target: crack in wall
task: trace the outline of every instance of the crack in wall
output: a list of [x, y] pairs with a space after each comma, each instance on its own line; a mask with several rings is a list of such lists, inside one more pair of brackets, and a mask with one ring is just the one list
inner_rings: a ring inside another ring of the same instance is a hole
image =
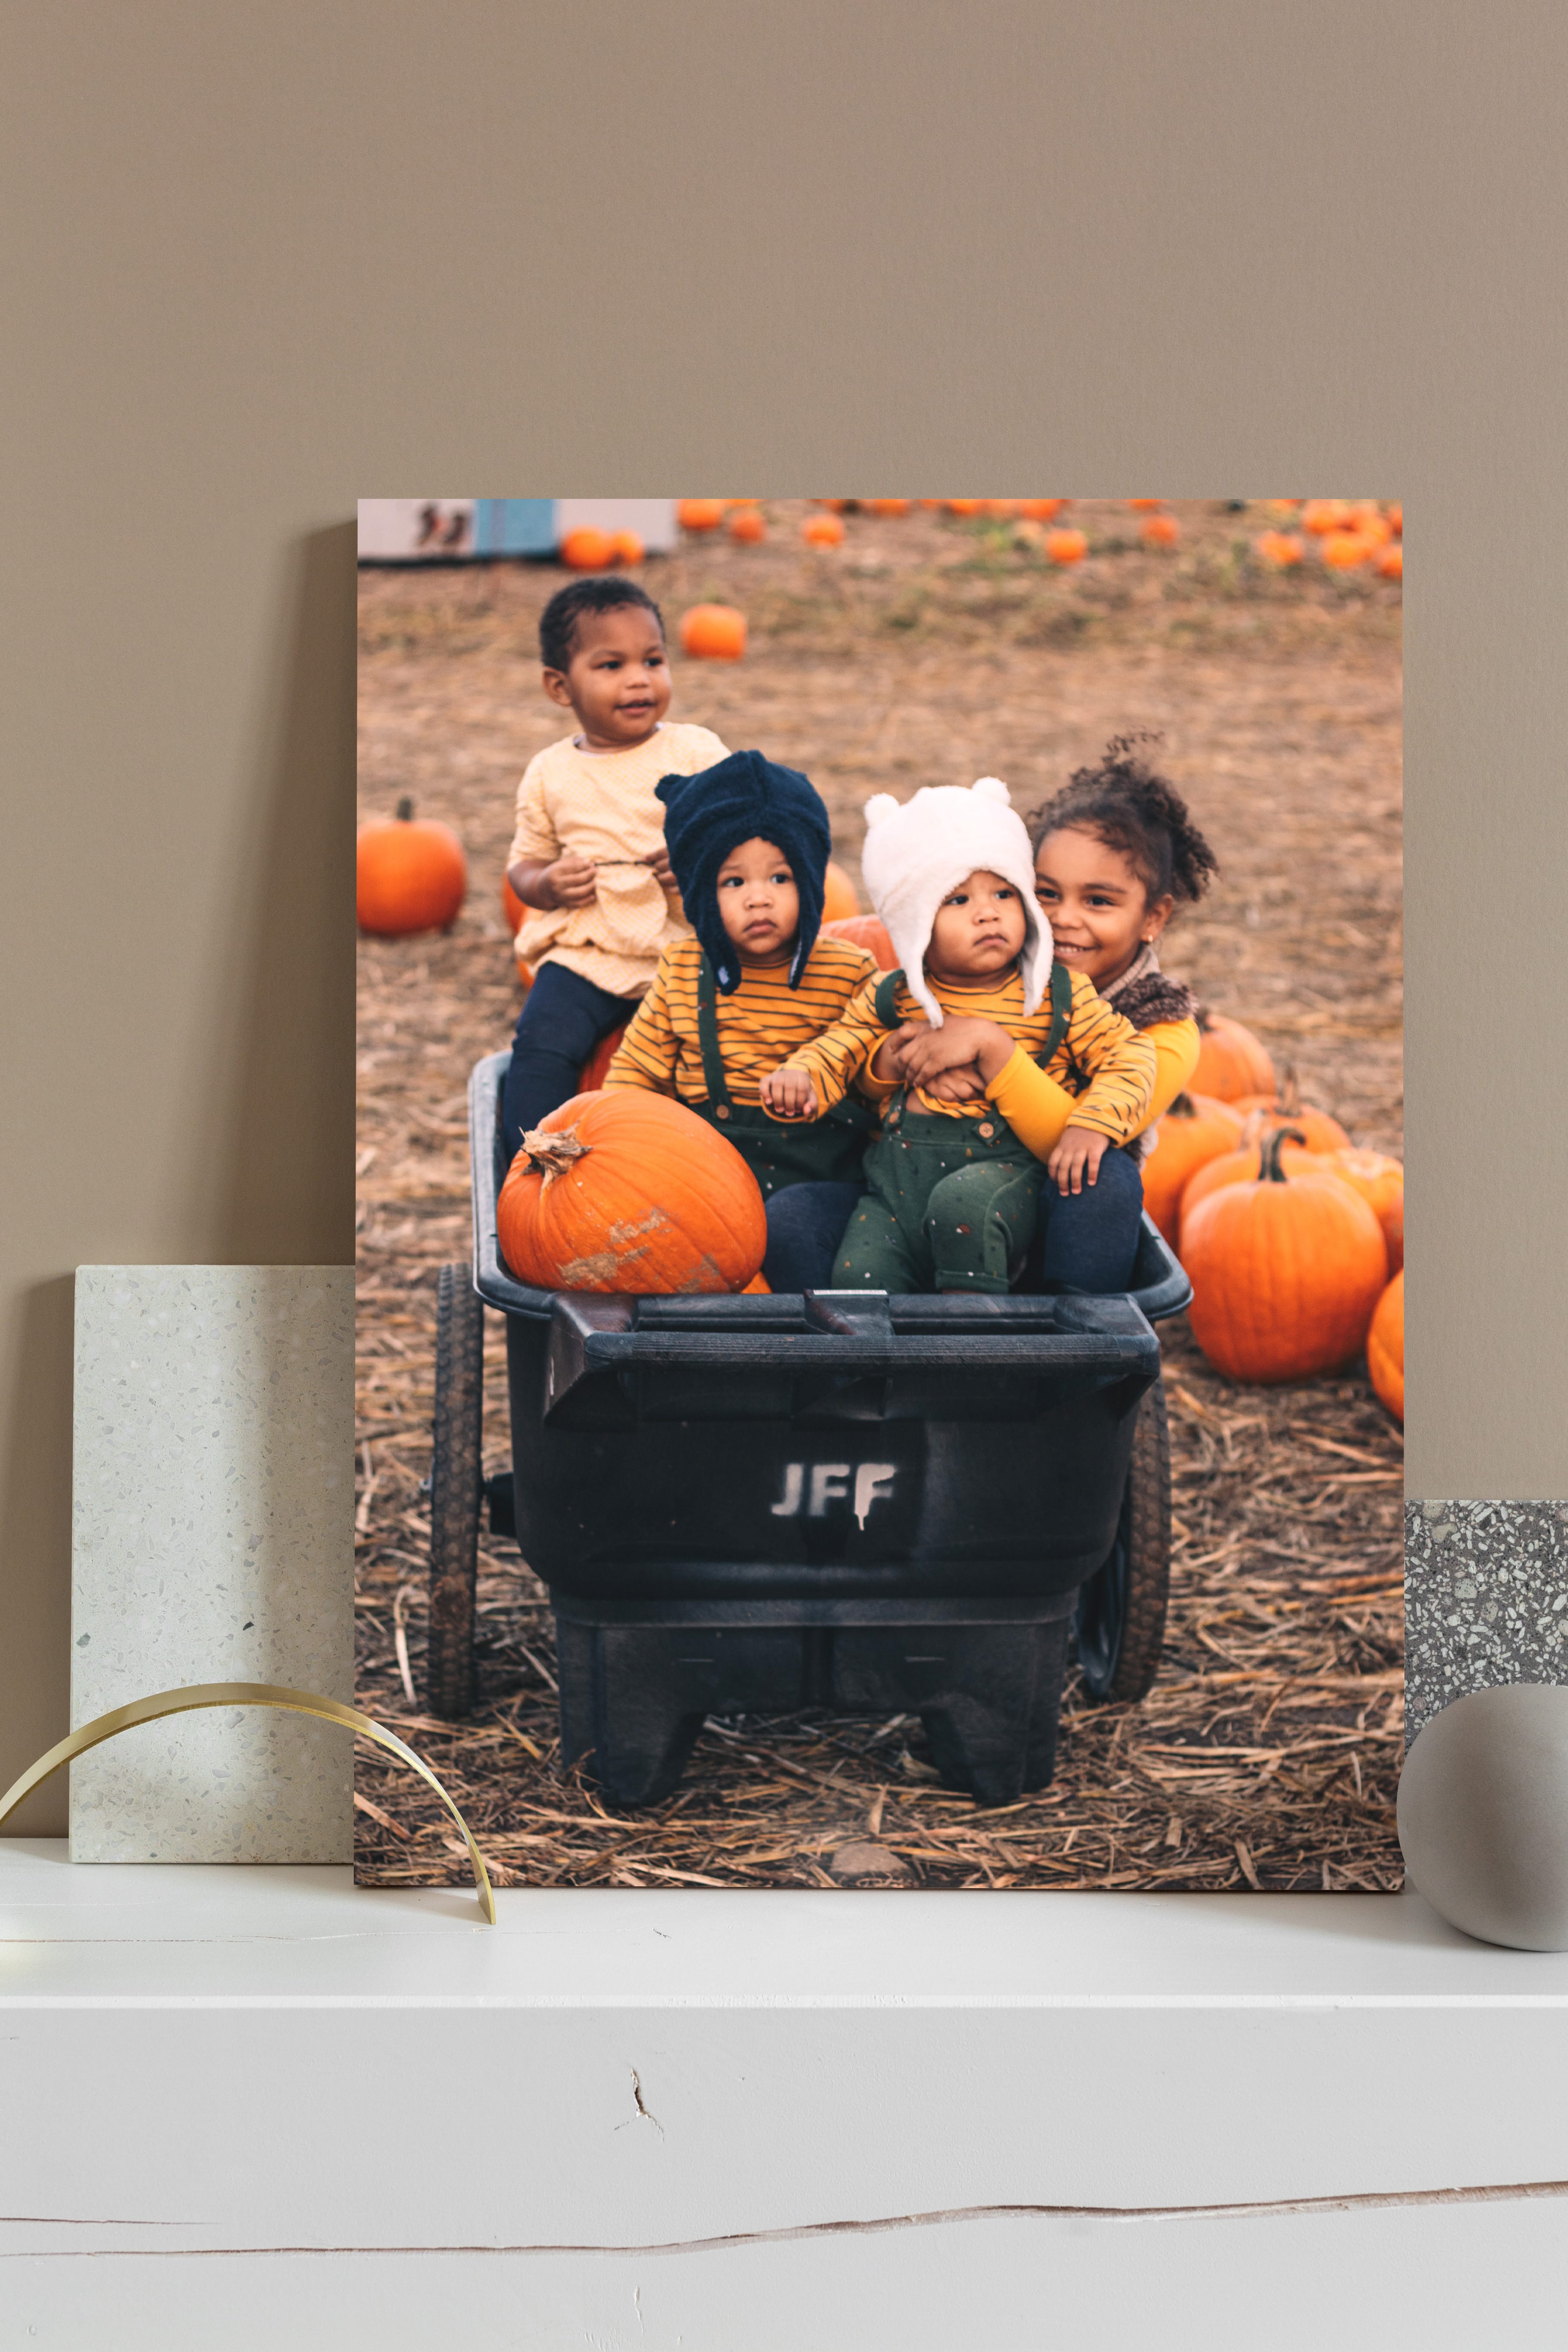
[[987, 2204], [880, 2217], [825, 2221], [668, 2242], [638, 2243], [539, 2242], [416, 2245], [363, 2244], [254, 2246], [132, 2250], [42, 2250], [19, 2256], [25, 2260], [71, 2259], [147, 2260], [256, 2256], [632, 2256], [641, 2258], [724, 2252], [746, 2247], [1010, 2219], [1096, 2221], [1117, 2224], [1197, 2220], [1240, 2220], [1568, 2198], [1568, 2179], [1412, 2190], [1373, 2191], [1283, 2199], [1172, 2205], [1118, 2206], [1026, 2202]]

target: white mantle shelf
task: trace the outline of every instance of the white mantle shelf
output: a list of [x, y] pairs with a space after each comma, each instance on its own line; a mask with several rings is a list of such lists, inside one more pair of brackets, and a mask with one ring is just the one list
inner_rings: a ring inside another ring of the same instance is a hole
[[0, 1842], [1, 2299], [47, 2343], [268, 2346], [289, 2339], [422, 2346], [461, 2312], [471, 2340], [542, 2347], [711, 2346], [714, 2352], [983, 2351], [1025, 2342], [1185, 2347], [1551, 2342], [1567, 2243], [1568, 1955], [1510, 1954], [1470, 1943], [1406, 1896], [501, 1892], [491, 1930], [468, 1891], [359, 1892], [344, 1869], [69, 1865], [61, 1843]]

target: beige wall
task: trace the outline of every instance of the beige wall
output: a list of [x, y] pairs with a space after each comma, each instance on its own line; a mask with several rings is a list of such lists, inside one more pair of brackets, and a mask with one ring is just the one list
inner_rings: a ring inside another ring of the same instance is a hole
[[[275, 0], [243, 11], [161, 0], [11, 11], [5, 79], [6, 282], [3, 992], [0, 996], [0, 1786], [66, 1727], [70, 1274], [79, 1261], [340, 1260], [351, 1248], [352, 509], [362, 491], [1018, 487], [1039, 468], [1080, 491], [1352, 488], [1405, 497], [1410, 511], [1411, 1485], [1417, 1494], [1568, 1494], [1560, 1410], [1568, 1258], [1560, 1240], [1564, 952], [1561, 179], [1563, 14], [1552, 6], [988, 5], [913, 0], [542, 6], [533, 0]], [[61, 1827], [58, 1788], [14, 1826]]]

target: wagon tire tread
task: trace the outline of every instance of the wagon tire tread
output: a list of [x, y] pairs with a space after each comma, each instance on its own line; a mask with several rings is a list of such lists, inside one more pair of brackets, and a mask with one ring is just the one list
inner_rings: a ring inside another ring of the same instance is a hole
[[474, 1691], [474, 1626], [479, 1518], [482, 1496], [483, 1309], [466, 1264], [442, 1265], [438, 1274], [431, 1504], [430, 1574], [426, 1670], [427, 1701], [431, 1713], [447, 1719], [462, 1719], [471, 1712]]

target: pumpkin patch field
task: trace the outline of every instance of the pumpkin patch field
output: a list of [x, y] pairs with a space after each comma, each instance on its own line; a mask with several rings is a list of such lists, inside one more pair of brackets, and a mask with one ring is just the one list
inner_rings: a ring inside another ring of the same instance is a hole
[[[566, 730], [539, 688], [538, 614], [572, 572], [554, 562], [360, 573], [360, 821], [396, 823], [400, 802], [458, 836], [468, 890], [443, 927], [359, 933], [357, 1505], [358, 1701], [424, 1753], [469, 1821], [497, 1884], [837, 1886], [868, 1844], [888, 1885], [1385, 1890], [1402, 1882], [1392, 1805], [1402, 1746], [1402, 1192], [1400, 845], [1401, 579], [1381, 558], [1402, 548], [1397, 511], [1369, 500], [821, 500], [697, 501], [675, 552], [637, 562], [633, 575], [663, 607], [675, 678], [670, 712], [809, 773], [834, 816], [837, 920], [854, 922], [865, 798], [999, 774], [1026, 813], [1119, 734], [1148, 729], [1222, 869], [1210, 897], [1171, 924], [1161, 959], [1215, 1017], [1192, 1111], [1176, 1114], [1157, 1210], [1200, 1284], [1198, 1311], [1161, 1326], [1174, 1490], [1172, 1603], [1161, 1673], [1142, 1703], [1097, 1705], [1070, 1675], [1053, 1783], [994, 1812], [940, 1785], [918, 1718], [805, 1714], [710, 1722], [674, 1796], [622, 1817], [558, 1762], [553, 1631], [546, 1597], [509, 1539], [480, 1528], [477, 1704], [461, 1725], [428, 1712], [424, 1673], [437, 1269], [468, 1255], [466, 1082], [476, 1059], [507, 1044], [522, 999], [500, 889], [518, 780], [531, 756]], [[356, 1876], [365, 1885], [464, 1883], [468, 1861], [440, 1806], [375, 1757], [356, 1761]], [[509, 1466], [502, 1323], [487, 1316], [485, 1466]], [[1279, 1378], [1278, 1332], [1293, 1314], [1313, 1372]], [[1337, 1288], [1301, 1306], [1300, 1282], [1321, 1255]], [[1274, 1149], [1279, 1181], [1265, 1180], [1270, 1129], [1306, 1134]], [[1375, 1312], [1378, 1389], [1368, 1375], [1363, 1328]], [[1230, 1163], [1184, 1199], [1196, 1169], [1224, 1153]]]

